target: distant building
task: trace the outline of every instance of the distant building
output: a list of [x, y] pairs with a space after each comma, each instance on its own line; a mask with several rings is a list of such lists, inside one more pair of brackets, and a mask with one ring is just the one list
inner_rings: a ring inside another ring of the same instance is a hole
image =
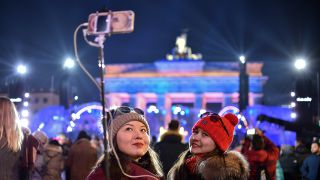
[[30, 112], [35, 113], [43, 108], [50, 106], [57, 105], [59, 105], [59, 96], [57, 93], [53, 92], [32, 92], [31, 94], [30, 92], [29, 103], [29, 108]]
[[[185, 105], [195, 109], [209, 109], [217, 112], [226, 106], [231, 105], [237, 106], [239, 101], [239, 64], [236, 62], [214, 62], [198, 60], [178, 59], [180, 60], [161, 60], [154, 63], [118, 64], [106, 65], [105, 90], [107, 102], [107, 106], [118, 105], [128, 105], [138, 107], [146, 110], [150, 104], [154, 105], [159, 109], [165, 110], [161, 113], [165, 116], [165, 125], [169, 122], [173, 115], [173, 106]], [[249, 106], [261, 103], [263, 95], [263, 86], [267, 80], [267, 77], [263, 76], [261, 70], [264, 63], [254, 62], [247, 64], [247, 72], [249, 76]]]
[[[223, 107], [231, 105], [238, 106], [239, 100], [239, 75], [240, 69], [238, 61], [232, 62], [224, 62], [202, 61], [202, 54], [193, 54], [191, 48], [187, 46], [187, 35], [185, 32], [176, 38], [176, 45], [173, 49], [171, 54], [167, 55], [165, 59], [156, 61], [152, 63], [118, 64], [106, 65], [105, 72], [105, 93], [107, 106], [114, 106], [128, 105], [141, 108], [145, 110], [151, 111], [150, 107], [160, 113], [163, 118], [164, 126], [167, 126], [172, 117], [179, 114], [183, 116], [188, 114], [188, 117], [196, 118], [200, 110], [210, 110], [218, 113]], [[263, 95], [263, 86], [268, 78], [262, 75], [262, 70], [263, 63], [255, 62], [248, 62], [246, 69], [249, 79], [249, 106], [261, 103]], [[193, 122], [186, 120], [185, 124], [189, 129]], [[187, 107], [184, 112], [183, 107]]]

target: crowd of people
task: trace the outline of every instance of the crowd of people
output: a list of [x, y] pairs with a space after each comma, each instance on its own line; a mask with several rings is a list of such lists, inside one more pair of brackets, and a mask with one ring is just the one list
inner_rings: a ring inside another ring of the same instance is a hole
[[318, 140], [311, 144], [310, 150], [298, 139], [295, 147], [287, 145], [277, 147], [260, 129], [256, 129], [255, 134], [248, 136], [235, 148], [230, 147], [233, 141], [235, 127], [238, 123], [238, 117], [230, 112], [222, 116], [212, 112], [203, 113], [193, 126], [189, 142], [184, 142], [184, 137], [179, 133], [180, 125], [179, 120], [172, 120], [168, 125], [168, 131], [161, 136], [159, 142], [151, 143], [149, 124], [141, 109], [122, 106], [109, 110], [107, 114], [108, 129], [106, 135], [108, 142], [108, 151], [105, 150], [102, 138], [89, 136], [85, 131], [80, 131], [76, 142], [48, 137], [44, 131], [36, 131], [31, 133], [29, 129], [20, 127], [18, 114], [14, 105], [8, 98], [0, 97], [0, 180], [32, 179], [39, 180], [57, 180], [61, 179], [72, 180], [138, 179], [168, 179], [172, 180], [199, 179], [239, 180], [246, 179], [254, 180], [259, 179], [304, 179], [313, 180], [320, 179], [320, 149]]

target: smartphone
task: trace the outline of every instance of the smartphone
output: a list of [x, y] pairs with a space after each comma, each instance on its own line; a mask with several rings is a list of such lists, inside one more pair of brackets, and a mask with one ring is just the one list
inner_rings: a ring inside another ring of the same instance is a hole
[[133, 31], [134, 29], [134, 12], [129, 10], [130, 11], [125, 11], [105, 12], [93, 13], [89, 15], [88, 24], [87, 34], [90, 35], [99, 35], [108, 34], [113, 33], [111, 34], [125, 33], [129, 33]]
[[256, 133], [255, 130], [256, 129], [248, 129], [247, 131], [247, 135], [254, 135]]

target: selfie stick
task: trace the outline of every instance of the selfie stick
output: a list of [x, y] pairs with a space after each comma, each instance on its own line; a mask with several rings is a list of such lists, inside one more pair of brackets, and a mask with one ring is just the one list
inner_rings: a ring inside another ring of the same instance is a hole
[[[110, 123], [112, 127], [112, 116], [109, 118], [106, 117], [107, 114], [105, 104], [105, 87], [104, 74], [105, 70], [104, 57], [104, 53], [103, 51], [106, 38], [105, 36], [111, 36], [111, 34], [118, 34], [129, 33], [133, 31], [134, 27], [134, 11], [118, 11], [114, 12], [108, 11], [94, 13], [89, 15], [89, 19], [88, 23], [84, 23], [77, 28], [74, 34], [74, 38], [75, 52], [79, 65], [90, 78], [98, 88], [100, 92], [101, 97], [102, 113], [102, 121], [104, 137], [104, 143], [105, 149], [104, 156], [105, 154], [104, 163], [104, 170], [105, 178], [108, 180], [110, 179], [110, 156], [108, 148], [112, 147], [111, 148], [114, 152], [120, 168], [123, 174], [128, 177], [131, 178], [150, 177], [156, 179], [155, 177], [148, 175], [133, 176], [126, 174], [122, 168], [121, 164], [112, 144], [112, 140], [110, 136], [107, 136], [107, 129]], [[100, 84], [98, 84], [82, 64], [79, 59], [76, 46], [76, 35], [78, 31], [82, 26], [88, 26], [83, 32], [85, 41], [90, 45], [99, 48], [99, 55], [98, 59], [100, 71]], [[87, 39], [87, 35], [96, 35], [95, 42], [90, 41]]]
[[105, 90], [104, 73], [105, 64], [104, 63], [104, 50], [103, 52], [104, 46], [103, 44], [105, 40], [105, 35], [100, 35], [95, 39], [98, 40], [98, 44], [100, 45], [99, 50], [99, 56], [98, 61], [100, 69], [100, 86], [101, 90], [100, 92], [101, 96], [102, 112], [102, 121], [104, 137], [104, 141], [105, 152], [104, 150], [105, 159], [103, 163], [104, 163], [105, 171], [106, 172], [105, 175], [106, 179], [109, 180], [110, 178], [110, 164], [109, 159], [110, 159], [108, 151], [108, 140], [106, 135], [107, 133], [107, 124], [110, 124], [105, 122], [107, 121], [106, 115], [105, 98], [104, 94]]
[[[106, 116], [105, 94], [105, 90], [104, 71], [105, 66], [104, 57], [104, 43], [106, 39], [105, 37], [106, 35], [110, 36], [111, 32], [110, 23], [106, 23], [106, 28], [104, 33], [96, 34], [97, 36], [94, 41], [98, 43], [95, 43], [88, 40], [86, 36], [88, 32], [88, 30], [84, 31], [84, 38], [86, 42], [90, 45], [98, 48], [99, 50], [98, 65], [100, 69], [100, 83], [98, 87], [100, 91], [100, 95], [102, 108], [102, 122], [104, 138], [104, 161], [104, 165], [105, 179], [108, 180], [110, 179], [110, 157], [108, 148], [109, 148], [108, 140], [107, 135], [107, 127], [110, 123], [105, 121], [110, 121]], [[108, 14], [106, 21], [111, 23], [111, 11], [109, 11]], [[89, 22], [88, 26], [90, 26], [90, 19]]]

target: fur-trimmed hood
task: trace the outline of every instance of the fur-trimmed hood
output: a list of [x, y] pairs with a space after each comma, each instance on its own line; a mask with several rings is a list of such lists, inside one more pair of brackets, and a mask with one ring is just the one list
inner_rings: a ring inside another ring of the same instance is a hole
[[229, 179], [227, 180], [238, 179], [236, 180], [248, 179], [249, 173], [249, 165], [247, 161], [243, 155], [238, 152], [234, 151], [229, 151], [224, 154], [224, 156], [213, 156], [201, 162], [198, 167], [198, 171], [204, 179], [208, 180], [213, 179], [220, 180], [224, 180]]
[[184, 137], [177, 131], [168, 130], [168, 131], [163, 134], [160, 138], [160, 141], [175, 142], [183, 142]]

